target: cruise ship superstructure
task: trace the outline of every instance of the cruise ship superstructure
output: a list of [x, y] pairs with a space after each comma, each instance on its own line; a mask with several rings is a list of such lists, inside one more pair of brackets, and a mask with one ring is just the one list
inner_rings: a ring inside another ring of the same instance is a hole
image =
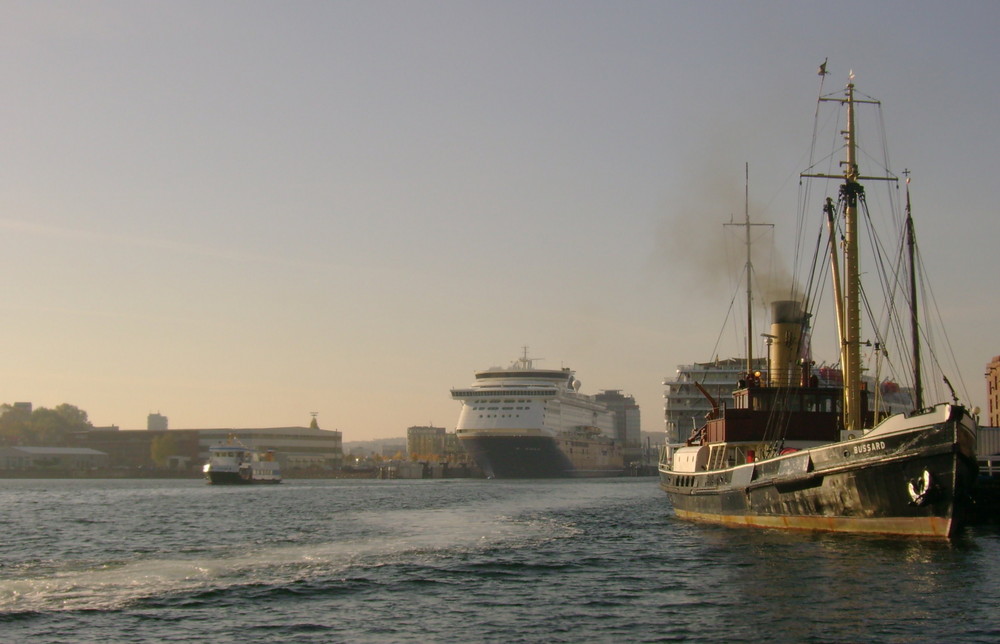
[[[729, 358], [710, 362], [679, 365], [674, 379], [664, 379], [665, 420], [668, 443], [673, 444], [682, 442], [703, 423], [706, 417], [713, 409], [712, 403], [700, 389], [707, 391], [715, 400], [717, 404], [727, 407], [733, 407], [733, 393], [739, 380], [746, 371], [746, 361], [739, 358]], [[766, 360], [759, 359], [754, 362], [754, 368], [762, 370], [766, 368]]]
[[487, 476], [494, 478], [532, 478], [618, 476], [624, 471], [622, 448], [614, 438], [614, 413], [593, 397], [580, 393], [580, 383], [571, 369], [537, 369], [526, 353], [508, 367], [494, 367], [475, 373], [475, 383], [468, 387], [451, 389], [451, 396], [462, 404], [456, 430], [457, 437]]

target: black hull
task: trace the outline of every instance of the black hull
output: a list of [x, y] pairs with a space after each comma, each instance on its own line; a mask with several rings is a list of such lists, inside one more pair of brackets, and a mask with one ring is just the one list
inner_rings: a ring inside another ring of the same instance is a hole
[[469, 454], [488, 477], [506, 479], [607, 477], [620, 476], [624, 469], [620, 457], [608, 459], [595, 455], [600, 450], [614, 450], [613, 445], [599, 441], [574, 441], [573, 453], [568, 453], [561, 444], [569, 441], [550, 437], [532, 436], [485, 436], [463, 437], [462, 442]]
[[259, 479], [247, 478], [236, 472], [228, 472], [210, 471], [205, 474], [206, 481], [210, 484], [217, 485], [240, 485], [263, 484], [276, 484], [281, 483], [281, 479], [271, 479], [263, 480]]
[[974, 435], [962, 429], [957, 422], [952, 421], [935, 426], [918, 428], [866, 440], [849, 441], [801, 451], [790, 456], [722, 470], [689, 474], [660, 470], [660, 484], [669, 497], [679, 518], [735, 525], [809, 530], [950, 537], [967, 521], [972, 509], [972, 493], [977, 475]]

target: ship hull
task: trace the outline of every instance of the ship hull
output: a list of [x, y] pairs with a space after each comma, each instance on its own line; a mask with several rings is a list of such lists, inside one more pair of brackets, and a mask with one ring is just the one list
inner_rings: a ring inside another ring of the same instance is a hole
[[970, 514], [972, 491], [976, 479], [975, 436], [953, 420], [945, 423], [803, 450], [787, 456], [722, 470], [691, 473], [673, 472], [661, 465], [660, 484], [672, 503], [678, 518], [733, 525], [804, 530], [951, 537], [964, 524]]
[[528, 436], [492, 436], [480, 434], [461, 438], [462, 443], [480, 468], [488, 477], [505, 479], [610, 477], [622, 475], [624, 467], [620, 451], [612, 442], [574, 437]]
[[209, 470], [205, 472], [206, 481], [210, 484], [217, 485], [238, 485], [261, 484], [276, 484], [281, 483], [281, 478], [255, 478], [251, 475], [244, 476], [241, 472]]

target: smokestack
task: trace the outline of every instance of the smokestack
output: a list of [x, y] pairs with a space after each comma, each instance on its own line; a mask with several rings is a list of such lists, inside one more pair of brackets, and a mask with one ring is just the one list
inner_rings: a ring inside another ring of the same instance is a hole
[[772, 321], [770, 334], [772, 338], [769, 355], [770, 365], [770, 381], [772, 386], [781, 387], [789, 387], [797, 385], [800, 379], [798, 363], [801, 352], [801, 343], [805, 320], [801, 303], [793, 299], [772, 302]]

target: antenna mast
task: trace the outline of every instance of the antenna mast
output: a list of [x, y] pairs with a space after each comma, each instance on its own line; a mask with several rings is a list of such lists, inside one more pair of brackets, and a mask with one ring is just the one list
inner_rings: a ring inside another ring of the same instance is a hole
[[747, 333], [746, 356], [746, 372], [749, 377], [753, 372], [753, 330], [752, 315], [753, 307], [752, 284], [751, 228], [751, 226], [764, 226], [773, 227], [773, 224], [759, 223], [751, 223], [749, 215], [749, 200], [748, 196], [749, 174], [749, 165], [746, 161], [745, 166], [745, 219], [743, 224], [732, 223], [724, 224], [724, 226], [745, 226], [746, 262], [745, 266], [746, 278]]

